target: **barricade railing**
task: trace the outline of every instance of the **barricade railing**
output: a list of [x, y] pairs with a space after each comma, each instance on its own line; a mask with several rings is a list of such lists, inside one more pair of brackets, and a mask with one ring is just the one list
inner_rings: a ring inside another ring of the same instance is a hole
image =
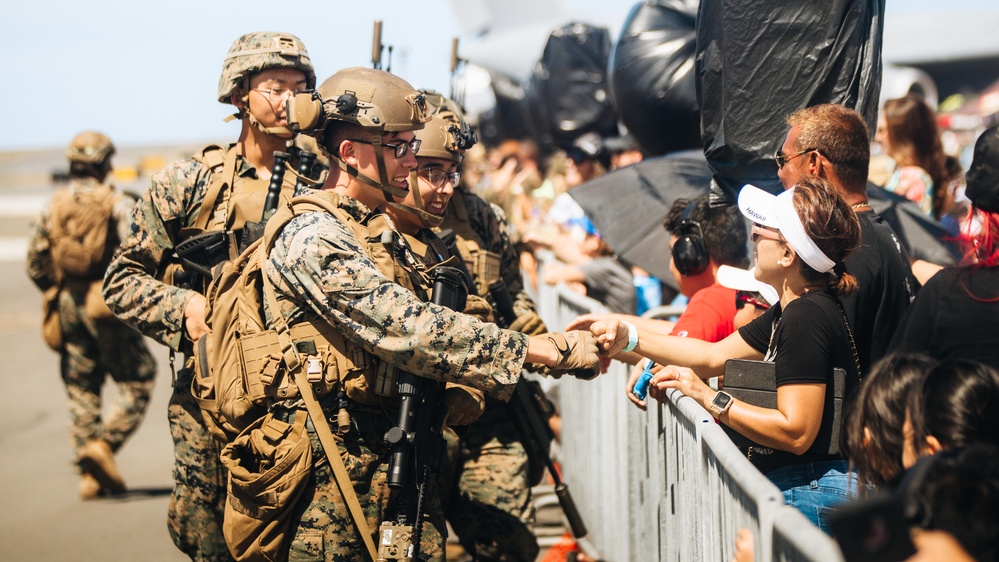
[[[557, 395], [562, 421], [562, 441], [559, 454], [565, 477], [590, 533], [580, 544], [587, 554], [609, 561], [731, 561], [738, 528], [748, 528], [754, 535], [755, 561], [842, 562], [836, 543], [784, 501], [781, 492], [742, 455], [710, 414], [694, 401], [675, 390], [665, 404], [650, 399], [646, 413], [631, 404], [623, 394], [630, 366], [613, 361], [607, 373], [590, 382], [566, 377], [559, 381]], [[603, 306], [560, 285], [539, 287], [536, 304], [549, 329], [559, 330], [582, 313], [607, 311]]]

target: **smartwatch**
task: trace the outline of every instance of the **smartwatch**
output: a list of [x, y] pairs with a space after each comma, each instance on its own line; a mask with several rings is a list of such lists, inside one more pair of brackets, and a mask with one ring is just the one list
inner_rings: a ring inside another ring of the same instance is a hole
[[734, 400], [732, 396], [726, 392], [722, 391], [718, 391], [713, 398], [709, 405], [709, 410], [713, 416], [718, 417], [727, 412], [730, 408]]

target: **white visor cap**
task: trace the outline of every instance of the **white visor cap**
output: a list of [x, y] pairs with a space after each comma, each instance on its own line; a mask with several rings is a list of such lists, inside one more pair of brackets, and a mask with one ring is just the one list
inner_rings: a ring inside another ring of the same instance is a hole
[[727, 288], [740, 291], [757, 292], [761, 293], [766, 301], [771, 305], [775, 304], [780, 300], [776, 290], [771, 286], [758, 280], [755, 278], [754, 269], [747, 270], [726, 265], [721, 265], [717, 271], [717, 279], [718, 283]]
[[740, 192], [738, 202], [741, 213], [752, 221], [773, 228], [777, 228], [799, 257], [808, 265], [819, 272], [825, 273], [833, 270], [835, 262], [825, 255], [808, 235], [793, 205], [794, 188], [789, 189], [776, 196], [747, 183]]

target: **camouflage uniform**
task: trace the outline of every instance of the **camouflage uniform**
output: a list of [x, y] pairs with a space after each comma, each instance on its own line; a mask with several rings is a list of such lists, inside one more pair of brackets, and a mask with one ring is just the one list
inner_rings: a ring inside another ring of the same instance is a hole
[[[166, 284], [157, 278], [172, 260], [175, 246], [181, 239], [181, 229], [193, 227], [215, 172], [198, 159], [192, 158], [171, 164], [152, 178], [152, 185], [137, 203], [132, 219], [131, 235], [124, 239], [105, 277], [104, 292], [108, 305], [120, 319], [175, 351], [188, 353], [184, 367], [177, 374], [168, 408], [168, 418], [174, 445], [175, 461], [173, 473], [174, 486], [169, 508], [168, 528], [176, 546], [194, 560], [232, 560], [221, 530], [226, 494], [226, 473], [219, 459], [221, 446], [207, 431], [200, 409], [191, 392], [193, 369], [190, 344], [185, 332], [185, 307], [194, 294], [192, 290]], [[238, 193], [246, 180], [257, 180], [257, 171], [239, 156], [232, 193]], [[291, 174], [285, 174], [285, 188], [290, 190]], [[233, 144], [223, 149], [225, 154], [235, 149]]]
[[[443, 493], [447, 518], [465, 550], [477, 560], [503, 560], [531, 562], [537, 558], [539, 548], [533, 530], [534, 510], [528, 473], [528, 457], [521, 435], [512, 419], [509, 405], [496, 399], [487, 398], [486, 410], [480, 419], [462, 431], [457, 447], [448, 451], [454, 475], [449, 479], [453, 487]], [[499, 255], [501, 277], [514, 300], [514, 311], [518, 316], [536, 312], [534, 304], [524, 290], [517, 253], [512, 247], [501, 208], [462, 188], [456, 188], [441, 228], [455, 230], [460, 250], [467, 236], [474, 235], [480, 249]], [[476, 279], [480, 294], [487, 290], [489, 280]]]
[[[93, 283], [98, 283], [99, 279], [73, 279], [63, 273], [53, 259], [49, 209], [45, 208], [32, 226], [27, 261], [27, 273], [42, 291], [59, 284], [58, 309], [63, 336], [63, 347], [60, 353], [60, 371], [70, 403], [71, 439], [74, 450], [74, 463], [81, 464], [83, 446], [90, 441], [104, 440], [115, 453], [139, 426], [146, 412], [153, 387], [156, 365], [142, 336], [124, 324], [110, 317], [93, 318], [86, 311], [86, 296]], [[107, 244], [115, 245], [128, 229], [130, 211], [135, 200], [127, 196], [118, 196], [112, 215], [114, 231], [107, 238]], [[101, 388], [108, 375], [117, 384], [119, 397], [105, 420], [101, 415]], [[81, 193], [90, 193], [101, 184], [93, 178], [73, 178], [64, 190]]]
[[[393, 282], [380, 272], [365, 250], [367, 241], [359, 241], [350, 227], [328, 213], [310, 213], [294, 218], [279, 235], [263, 270], [275, 287], [282, 317], [291, 325], [319, 317], [330, 324], [362, 352], [371, 363], [382, 362], [435, 380], [468, 383], [506, 401], [519, 377], [526, 352], [527, 337], [484, 324], [468, 316], [448, 313], [438, 306], [421, 302], [411, 290]], [[293, 524], [294, 533], [289, 560], [367, 560], [367, 553], [333, 481], [328, 461], [314, 434], [313, 439], [313, 485], [294, 509], [301, 519]], [[368, 403], [364, 399], [350, 401], [351, 431], [336, 438], [372, 533], [389, 512], [395, 497], [385, 483], [389, 449], [384, 442], [385, 432], [396, 423], [391, 400]], [[434, 560], [443, 560], [443, 516], [436, 492], [430, 492], [421, 548]], [[371, 213], [363, 204], [340, 194], [339, 206], [360, 223]], [[324, 403], [323, 407], [334, 417], [335, 406]], [[293, 409], [301, 405], [282, 403], [281, 407]]]

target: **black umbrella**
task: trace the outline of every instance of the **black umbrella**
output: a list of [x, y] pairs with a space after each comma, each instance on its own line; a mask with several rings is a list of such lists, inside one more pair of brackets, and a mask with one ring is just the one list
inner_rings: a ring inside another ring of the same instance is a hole
[[918, 259], [940, 265], [953, 265], [961, 258], [954, 244], [947, 239], [953, 237], [943, 225], [929, 216], [915, 203], [902, 196], [888, 191], [872, 184], [868, 184], [868, 193], [872, 209], [885, 219], [899, 237], [911, 259]]
[[701, 151], [684, 151], [647, 159], [634, 165], [619, 169], [575, 187], [568, 192], [582, 208], [614, 252], [627, 263], [641, 267], [662, 281], [676, 288], [676, 283], [669, 270], [669, 236], [662, 225], [673, 203], [680, 198], [692, 199], [708, 194], [712, 173]]

